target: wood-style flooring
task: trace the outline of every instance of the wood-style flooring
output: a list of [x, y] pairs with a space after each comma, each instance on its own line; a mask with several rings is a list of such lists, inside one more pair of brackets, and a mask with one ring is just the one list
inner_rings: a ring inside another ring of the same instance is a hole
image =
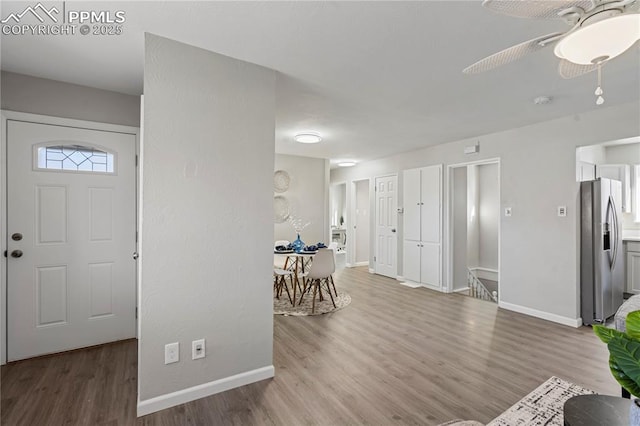
[[340, 270], [336, 275], [336, 284], [352, 296], [351, 306], [331, 314], [310, 317], [276, 316], [274, 324], [274, 352], [275, 378], [236, 389], [136, 419], [136, 341], [128, 341], [9, 364], [1, 368], [1, 425], [332, 425], [432, 425], [456, 418], [475, 419], [485, 424], [553, 375], [606, 394], [619, 395], [619, 388], [609, 372], [607, 364], [608, 352], [587, 327], [575, 329], [500, 309], [495, 304], [455, 294], [443, 294], [422, 288], [414, 289], [400, 285], [394, 280], [370, 274], [363, 268]]

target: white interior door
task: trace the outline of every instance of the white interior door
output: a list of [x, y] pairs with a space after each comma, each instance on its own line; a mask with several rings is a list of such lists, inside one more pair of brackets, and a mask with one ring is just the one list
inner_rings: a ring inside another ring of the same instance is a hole
[[7, 120], [7, 227], [8, 231], [7, 320], [7, 345], [9, 361], [135, 337], [135, 284], [136, 262], [132, 256], [136, 248], [135, 195], [135, 135], [78, 128]]
[[442, 185], [441, 178], [442, 166], [431, 166], [421, 169], [421, 189], [420, 187], [422, 205], [420, 222], [421, 224], [421, 241], [438, 244], [440, 243], [441, 229], [442, 201], [441, 192]]
[[389, 277], [396, 278], [397, 272], [397, 175], [381, 177], [376, 178], [376, 241], [375, 272]]
[[421, 270], [421, 282], [432, 286], [441, 287], [441, 245], [442, 223], [442, 167], [441, 165], [426, 167], [421, 170], [421, 239], [422, 243]]
[[405, 170], [403, 174], [403, 204], [404, 208], [403, 221], [403, 232], [404, 240], [420, 241], [421, 235], [421, 174], [420, 169], [413, 169], [409, 170]]

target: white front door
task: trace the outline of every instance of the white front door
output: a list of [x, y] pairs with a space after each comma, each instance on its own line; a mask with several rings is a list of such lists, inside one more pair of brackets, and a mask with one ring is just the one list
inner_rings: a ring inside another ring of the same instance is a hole
[[8, 232], [7, 291], [7, 348], [10, 361], [135, 337], [135, 287], [136, 261], [131, 257], [136, 248], [135, 171], [136, 135], [130, 134], [7, 120], [7, 228]]
[[397, 278], [397, 175], [381, 177], [375, 179], [376, 189], [376, 240], [375, 273], [393, 278]]

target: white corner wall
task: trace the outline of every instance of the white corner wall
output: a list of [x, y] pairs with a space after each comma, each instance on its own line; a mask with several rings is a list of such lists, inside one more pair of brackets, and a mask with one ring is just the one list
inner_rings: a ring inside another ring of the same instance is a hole
[[479, 231], [479, 242], [478, 265], [480, 268], [497, 271], [499, 264], [499, 245], [498, 241], [499, 235], [500, 208], [499, 201], [500, 195], [499, 166], [496, 162], [492, 164], [487, 164], [479, 165], [477, 170], [479, 197], [478, 207]]
[[[510, 206], [514, 214], [510, 217], [500, 216], [501, 233], [500, 250], [501, 307], [525, 313], [572, 326], [579, 326], [579, 221], [578, 184], [575, 177], [576, 147], [637, 136], [640, 132], [640, 110], [638, 101], [611, 107], [594, 109], [590, 111], [524, 127], [439, 145], [382, 159], [361, 163], [351, 168], [333, 170], [331, 176], [331, 182], [351, 181], [394, 173], [407, 169], [443, 163], [449, 165], [500, 157], [501, 202], [500, 211]], [[463, 154], [464, 146], [480, 142], [480, 153], [471, 156]], [[568, 217], [557, 217], [556, 210], [558, 205], [568, 206]], [[448, 265], [449, 241], [445, 240], [443, 249], [445, 265]], [[443, 268], [443, 281], [449, 284], [448, 268]], [[450, 227], [445, 214], [444, 229]], [[448, 175], [444, 183], [448, 189]], [[449, 201], [446, 197], [444, 202], [447, 206]]]
[[[287, 155], [275, 154], [275, 170], [284, 170], [290, 175], [290, 185], [287, 191], [278, 195], [284, 196], [288, 200], [291, 214], [301, 219], [303, 223], [310, 222], [309, 226], [302, 231], [301, 238], [307, 245], [328, 241], [329, 217], [329, 207], [327, 202], [329, 195], [328, 176], [328, 160], [315, 158]], [[296, 234], [290, 223], [286, 221], [283, 223], [274, 225], [274, 240], [287, 240], [292, 241], [296, 239]]]
[[[273, 224], [272, 210], [274, 157], [275, 75], [271, 70], [146, 33], [145, 37], [143, 174], [142, 187], [140, 326], [138, 373], [139, 387], [138, 415], [142, 415], [214, 393], [273, 376], [272, 355], [273, 326], [271, 289]], [[164, 365], [164, 346], [173, 342], [180, 343], [180, 362]], [[191, 360], [191, 341], [206, 338], [206, 358]]]

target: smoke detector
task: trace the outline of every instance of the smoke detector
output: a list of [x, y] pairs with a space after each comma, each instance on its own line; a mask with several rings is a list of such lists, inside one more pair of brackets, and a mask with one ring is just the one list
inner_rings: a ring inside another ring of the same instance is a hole
[[545, 105], [551, 103], [552, 99], [552, 97], [548, 96], [541, 96], [537, 97], [533, 100], [534, 104], [539, 105]]

